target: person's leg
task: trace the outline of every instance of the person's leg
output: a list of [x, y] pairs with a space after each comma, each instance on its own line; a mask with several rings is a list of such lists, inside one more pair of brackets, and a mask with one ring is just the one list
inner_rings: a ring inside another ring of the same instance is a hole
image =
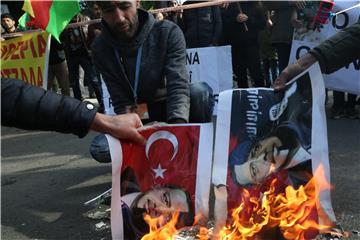
[[109, 146], [107, 139], [105, 135], [106, 134], [99, 134], [91, 142], [89, 150], [92, 157], [98, 162], [103, 163], [107, 163], [111, 162], [111, 158]]
[[60, 86], [62, 95], [66, 96], [70, 96], [70, 90], [69, 75], [67, 66], [66, 61], [64, 61], [60, 63], [55, 65], [55, 73], [59, 86]]
[[264, 80], [261, 70], [261, 67], [259, 51], [259, 47], [254, 45], [255, 46], [250, 46], [246, 48], [246, 58], [245, 56], [247, 66], [249, 70], [250, 74], [251, 77], [255, 84], [255, 87], [265, 87]]
[[265, 58], [262, 60], [263, 72], [264, 77], [266, 85], [267, 87], [271, 86], [270, 71], [270, 62], [271, 60], [267, 58]]
[[356, 103], [356, 99], [357, 95], [352, 94], [348, 93], [347, 96], [347, 100], [345, 110], [345, 114], [347, 118], [352, 119], [357, 119], [359, 116], [359, 114], [355, 108]]
[[344, 117], [345, 115], [345, 103], [344, 96], [345, 98], [344, 92], [337, 91], [333, 91], [333, 105], [331, 111], [331, 118], [335, 119], [339, 119]]
[[274, 44], [274, 46], [278, 55], [279, 69], [280, 74], [287, 66], [289, 62], [289, 59], [291, 50], [291, 46], [290, 44], [282, 43], [276, 43], [278, 44]]
[[238, 48], [237, 56], [237, 60], [238, 64], [237, 71], [236, 76], [237, 74], [237, 79], [238, 87], [241, 88], [248, 88], [248, 80], [247, 67], [246, 50], [242, 48]]
[[48, 67], [48, 71], [47, 86], [47, 90], [52, 90], [52, 89], [54, 82], [55, 75], [54, 72], [54, 67], [53, 65], [49, 65]]
[[213, 91], [209, 85], [207, 83], [203, 82], [198, 82], [196, 83], [192, 83], [190, 86], [190, 109], [189, 122], [192, 123], [202, 123], [211, 122], [212, 120], [212, 115], [214, 107], [215, 101], [213, 93]]
[[278, 63], [276, 59], [271, 59], [270, 62], [270, 69], [272, 78], [271, 79], [271, 86], [273, 82], [274, 82], [278, 75]]
[[239, 51], [239, 47], [236, 45], [232, 45], [231, 52], [232, 50], [232, 63], [234, 79], [233, 80], [237, 82], [238, 82], [239, 69], [240, 69], [239, 65], [240, 65], [239, 61], [240, 61]]
[[90, 58], [88, 57], [82, 57], [81, 60], [81, 67], [83, 68], [84, 72], [84, 78], [87, 79], [89, 86], [91, 85], [94, 91], [99, 104], [101, 105], [103, 101], [102, 100], [101, 87], [100, 82], [95, 71], [94, 66], [93, 66]]
[[73, 58], [69, 58], [67, 62], [68, 66], [69, 78], [70, 83], [73, 89], [74, 97], [80, 100], [82, 100], [82, 96], [80, 87], [79, 78], [79, 61], [78, 57], [71, 57]]

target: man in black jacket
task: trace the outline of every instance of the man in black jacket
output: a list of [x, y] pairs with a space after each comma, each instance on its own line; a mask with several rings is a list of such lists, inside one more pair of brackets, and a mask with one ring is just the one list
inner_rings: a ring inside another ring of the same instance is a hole
[[5, 126], [14, 127], [31, 130], [36, 130], [55, 131], [63, 133], [73, 133], [81, 138], [85, 136], [90, 129], [101, 132], [110, 134], [118, 138], [132, 141], [141, 144], [145, 143], [144, 138], [140, 135], [136, 129], [142, 126], [140, 119], [136, 114], [129, 114], [113, 116], [108, 116], [103, 114], [97, 113], [97, 109], [90, 103], [82, 102], [73, 98], [56, 94], [28, 84], [20, 80], [1, 78], [1, 124]]
[[249, 1], [245, 2], [241, 2], [241, 7], [239, 2], [231, 3], [227, 9], [223, 11], [222, 18], [224, 30], [224, 40], [226, 44], [231, 44], [232, 48], [233, 71], [236, 76], [237, 83], [239, 88], [247, 88], [248, 84], [247, 69], [248, 69], [251, 77], [254, 82], [255, 87], [264, 87], [265, 85], [261, 69], [258, 35], [260, 31], [265, 28], [266, 24], [265, 12], [259, 2], [255, 1]]
[[173, 123], [186, 123], [189, 119], [189, 110], [190, 106], [188, 77], [185, 66], [186, 62], [186, 51], [184, 37], [179, 27], [170, 21], [156, 21], [152, 15], [142, 9], [138, 9], [140, 1], [127, 0], [125, 1], [102, 1], [96, 2], [102, 11], [102, 33], [94, 42], [92, 50], [95, 65], [105, 81], [111, 97], [115, 112], [119, 114], [135, 111], [138, 105], [145, 103], [151, 120]]

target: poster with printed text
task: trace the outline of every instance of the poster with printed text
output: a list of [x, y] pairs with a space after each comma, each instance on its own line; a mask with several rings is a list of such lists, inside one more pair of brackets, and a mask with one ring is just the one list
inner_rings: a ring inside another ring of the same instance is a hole
[[20, 79], [30, 84], [47, 89], [48, 60], [49, 56], [50, 42], [49, 34], [45, 32], [36, 32], [32, 33], [27, 33], [22, 36], [3, 41], [1, 43], [1, 77]]
[[147, 140], [146, 147], [123, 142], [108, 136], [112, 160], [112, 177], [111, 223], [113, 239], [139, 239], [150, 230], [144, 219], [145, 215], [154, 218], [164, 216], [164, 224], [170, 220], [175, 212], [179, 212], [177, 227], [192, 226], [195, 216], [202, 216], [205, 220], [209, 214], [208, 208], [211, 173], [212, 155], [213, 127], [211, 123], [198, 125], [172, 125], [156, 126], [144, 129], [141, 133]]
[[[214, 194], [214, 217], [217, 228], [222, 229], [224, 225], [231, 225], [236, 223], [237, 229], [227, 229], [227, 234], [243, 239], [252, 239], [255, 235], [257, 239], [313, 239], [318, 233], [321, 225], [335, 220], [331, 205], [329, 189], [326, 185], [329, 181], [329, 169], [326, 125], [324, 108], [325, 90], [319, 67], [317, 63], [288, 84], [284, 92], [274, 93], [273, 89], [259, 88], [230, 90], [222, 92], [219, 97], [212, 179], [212, 183]], [[297, 227], [306, 230], [302, 231], [296, 231]], [[313, 224], [314, 228], [308, 226], [309, 222]], [[291, 204], [291, 198], [297, 200]], [[308, 205], [311, 198], [313, 204]], [[301, 211], [303, 215], [297, 215]]]

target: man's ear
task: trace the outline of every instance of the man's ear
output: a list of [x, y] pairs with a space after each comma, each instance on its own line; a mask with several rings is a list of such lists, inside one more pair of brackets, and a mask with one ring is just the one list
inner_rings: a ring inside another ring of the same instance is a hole
[[136, 8], [140, 8], [141, 3], [140, 0], [136, 0]]

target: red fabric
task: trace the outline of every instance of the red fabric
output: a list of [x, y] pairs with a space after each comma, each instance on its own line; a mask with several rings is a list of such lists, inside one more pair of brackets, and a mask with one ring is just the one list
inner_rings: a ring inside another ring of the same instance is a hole
[[27, 24], [27, 26], [31, 26], [43, 29], [45, 30], [46, 29], [49, 22], [50, 16], [50, 9], [52, 5], [52, 0], [41, 1], [37, 0], [30, 0], [31, 5], [36, 19], [30, 17], [30, 21]]
[[[144, 146], [140, 146], [127, 143], [122, 143], [123, 159], [122, 170], [128, 167], [133, 169], [138, 183], [142, 192], [143, 192], [155, 186], [172, 185], [186, 189], [192, 198], [194, 198], [195, 192], [197, 166], [198, 150], [200, 127], [198, 126], [178, 126], [176, 127], [163, 127], [155, 129], [148, 129], [142, 132], [142, 135], [147, 139], [155, 132], [161, 130], [170, 132], [176, 136], [178, 143], [178, 151], [172, 162], [170, 160], [174, 152], [173, 146], [170, 141], [163, 139], [159, 139], [152, 144], [149, 150], [149, 159], [147, 159]], [[155, 178], [155, 173], [152, 169], [158, 168], [159, 163], [162, 169], [166, 169], [167, 170], [163, 173], [164, 179], [159, 177]]]

